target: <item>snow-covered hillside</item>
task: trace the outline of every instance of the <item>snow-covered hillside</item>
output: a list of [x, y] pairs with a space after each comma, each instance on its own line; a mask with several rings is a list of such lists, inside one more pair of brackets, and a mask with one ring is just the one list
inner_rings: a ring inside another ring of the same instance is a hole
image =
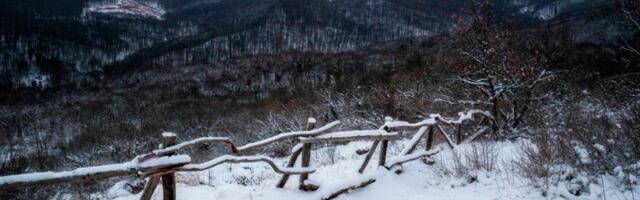
[[118, 0], [113, 3], [105, 4], [95, 4], [91, 5], [85, 9], [85, 14], [90, 13], [98, 13], [110, 15], [118, 17], [150, 18], [161, 20], [166, 11], [163, 8], [156, 4], [150, 4], [133, 0]]
[[609, 1], [597, 0], [592, 0], [588, 1], [582, 0], [565, 0], [539, 1], [513, 0], [509, 3], [520, 11], [519, 13], [529, 17], [544, 21], [551, 20], [562, 14], [569, 15], [573, 15], [580, 14], [586, 10], [592, 10], [598, 7], [605, 7], [609, 5]]
[[[588, 193], [577, 196], [570, 193], [572, 187], [580, 184], [576, 180], [589, 179], [577, 173], [572, 173], [575, 177], [565, 177], [556, 183], [543, 188], [536, 188], [514, 172], [513, 161], [522, 159], [521, 146], [532, 146], [525, 140], [513, 142], [504, 142], [464, 144], [453, 150], [440, 146], [444, 150], [434, 157], [436, 164], [428, 165], [418, 160], [405, 164], [401, 175], [385, 169], [376, 169], [372, 164], [363, 175], [356, 172], [364, 156], [356, 154], [356, 150], [368, 148], [369, 143], [361, 142], [354, 142], [347, 145], [334, 147], [325, 147], [314, 152], [311, 163], [319, 168], [316, 173], [311, 174], [311, 179], [321, 185], [320, 190], [313, 192], [304, 192], [297, 189], [297, 177], [293, 176], [283, 190], [275, 187], [280, 177], [265, 164], [226, 164], [204, 172], [178, 174], [178, 199], [200, 200], [211, 199], [239, 200], [320, 199], [340, 189], [373, 178], [377, 180], [370, 185], [340, 196], [336, 199], [349, 200], [392, 199], [431, 199], [435, 200], [458, 199], [492, 200], [499, 199], [581, 199], [590, 200], [602, 199], [615, 200], [632, 199], [636, 196], [640, 197], [640, 187], [636, 182], [632, 189], [635, 194], [621, 186], [621, 175], [605, 175], [592, 181], [586, 185]], [[109, 199], [130, 200], [139, 199], [140, 194], [133, 195], [122, 189], [126, 182], [120, 182], [100, 197]], [[463, 170], [465, 165], [472, 165], [470, 161], [480, 154], [486, 164], [496, 166], [492, 169], [474, 170]], [[389, 150], [392, 155], [398, 154], [407, 141], [391, 143]], [[162, 188], [157, 187], [154, 199], [161, 199]], [[284, 157], [281, 162], [286, 163]], [[568, 175], [570, 170], [566, 169]]]

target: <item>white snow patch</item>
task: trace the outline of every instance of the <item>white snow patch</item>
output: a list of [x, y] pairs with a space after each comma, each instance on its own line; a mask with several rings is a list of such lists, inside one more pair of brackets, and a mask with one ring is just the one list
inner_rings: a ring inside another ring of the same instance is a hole
[[162, 135], [162, 137], [176, 137], [177, 135], [176, 133], [170, 132], [164, 132], [160, 135]]
[[118, 182], [107, 191], [107, 196], [111, 198], [112, 199], [118, 197], [130, 195], [132, 194], [128, 191], [124, 189], [125, 185], [126, 185], [127, 181], [121, 181], [119, 182]]
[[48, 86], [50, 81], [50, 76], [46, 75], [33, 74], [20, 78], [21, 79], [19, 81], [20, 85], [27, 87], [41, 87], [43, 88]]
[[312, 123], [314, 124], [318, 121], [314, 118], [308, 118], [308, 123]]
[[[496, 146], [497, 156], [497, 169], [490, 171], [473, 171], [478, 180], [470, 183], [464, 178], [442, 177], [433, 165], [426, 165], [418, 160], [403, 164], [403, 173], [398, 175], [385, 169], [379, 168], [371, 163], [363, 175], [357, 172], [364, 156], [354, 153], [358, 149], [370, 146], [371, 142], [355, 142], [335, 147], [335, 155], [326, 154], [331, 148], [321, 148], [313, 150], [311, 166], [316, 166], [317, 171], [311, 174], [307, 183], [319, 184], [320, 190], [313, 192], [305, 192], [298, 190], [298, 176], [291, 176], [285, 188], [281, 189], [275, 187], [280, 178], [279, 174], [275, 173], [265, 164], [246, 163], [236, 164], [224, 164], [206, 171], [188, 173], [196, 175], [202, 185], [192, 185], [184, 184], [184, 180], [178, 179], [177, 199], [200, 200], [218, 199], [233, 200], [279, 200], [286, 199], [317, 200], [345, 187], [371, 179], [375, 179], [374, 183], [366, 187], [354, 190], [337, 198], [339, 200], [358, 200], [381, 199], [420, 200], [424, 199], [445, 200], [471, 199], [478, 200], [505, 200], [572, 199], [598, 200], [603, 198], [601, 185], [589, 184], [591, 193], [580, 196], [575, 196], [567, 191], [580, 187], [580, 181], [585, 181], [586, 176], [577, 177], [574, 181], [549, 187], [547, 196], [542, 195], [542, 189], [528, 185], [524, 179], [513, 172], [509, 161], [521, 159], [520, 147], [532, 144], [525, 140], [513, 142], [496, 142], [479, 144]], [[614, 179], [605, 178], [606, 199], [611, 200], [632, 199], [629, 190], [622, 190]], [[438, 163], [443, 163], [455, 153], [466, 154], [472, 152], [477, 145], [469, 144], [462, 144], [453, 149], [445, 148], [432, 158]], [[389, 142], [389, 155], [391, 160], [399, 154], [408, 140]], [[553, 166], [552, 171], [564, 172], [566, 176], [575, 172], [571, 167]], [[139, 199], [140, 194], [119, 197], [118, 200], [130, 200]], [[161, 199], [162, 188], [158, 187], [153, 199]], [[288, 158], [279, 158], [275, 160], [283, 166]], [[636, 196], [639, 196], [640, 187], [634, 184]], [[326, 162], [332, 156], [337, 160], [333, 163]], [[378, 160], [375, 153], [372, 161]]]
[[572, 141], [573, 145], [574, 145], [573, 148], [576, 153], [577, 154], [579, 159], [582, 164], [591, 164], [592, 162], [590, 155], [587, 149], [582, 145], [574, 141]]
[[604, 145], [600, 144], [594, 144], [593, 147], [594, 145], [594, 149], [595, 147], [598, 151], [599, 152], [603, 155], [606, 154], [607, 150], [606, 152], [606, 147]]

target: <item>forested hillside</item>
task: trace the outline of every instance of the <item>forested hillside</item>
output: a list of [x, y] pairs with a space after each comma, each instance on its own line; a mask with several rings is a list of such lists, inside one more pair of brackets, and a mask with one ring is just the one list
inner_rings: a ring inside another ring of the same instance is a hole
[[[455, 31], [458, 23], [469, 19], [470, 9], [469, 3], [464, 1], [417, 1], [407, 0], [385, 1], [366, 0], [350, 1], [317, 1], [281, 0], [259, 1], [250, 0], [232, 1], [142, 1], [138, 3], [129, 0], [97, 1], [65, 0], [60, 2], [19, 1], [5, 1], [0, 4], [2, 29], [2, 49], [8, 49], [0, 54], [2, 84], [11, 87], [49, 87], [77, 83], [84, 79], [109, 72], [119, 74], [124, 70], [131, 70], [150, 65], [179, 66], [198, 64], [211, 64], [237, 56], [291, 52], [337, 53], [357, 49], [376, 44], [396, 41], [404, 38], [427, 37]], [[553, 26], [567, 26], [574, 33], [576, 42], [604, 44], [612, 44], [622, 36], [628, 37], [615, 22], [615, 4], [607, 1], [497, 1], [493, 4], [497, 19], [512, 27], [533, 28], [549, 24]]]

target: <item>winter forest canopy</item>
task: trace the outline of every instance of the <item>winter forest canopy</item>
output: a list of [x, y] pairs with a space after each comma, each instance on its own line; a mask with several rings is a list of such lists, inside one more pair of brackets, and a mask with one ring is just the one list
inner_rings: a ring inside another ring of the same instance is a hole
[[[402, 155], [416, 133], [428, 135], [428, 129], [398, 130], [397, 134], [383, 133], [381, 125], [425, 123], [438, 114], [450, 121], [439, 130], [451, 138], [432, 141], [445, 147], [459, 132], [466, 137], [476, 133], [471, 141], [403, 165], [404, 173], [355, 176], [354, 181], [377, 176], [370, 186], [337, 199], [409, 199], [416, 198], [455, 199], [640, 199], [640, 0], [171, 0], [1, 0], [0, 5], [0, 176], [49, 171], [62, 171], [118, 163], [121, 168], [141, 167], [130, 162], [139, 155], [158, 149], [160, 134], [168, 131], [178, 133], [178, 143], [202, 137], [225, 137], [239, 145], [274, 137], [281, 133], [303, 131], [309, 117], [317, 118], [318, 128], [340, 119], [336, 134], [316, 138], [359, 136], [357, 130], [374, 130], [369, 137], [398, 136], [398, 141], [389, 141], [389, 155]], [[279, 179], [267, 164], [221, 165], [213, 169], [177, 174], [178, 189], [194, 195], [177, 198], [196, 199], [211, 196], [221, 199], [319, 199], [320, 193], [299, 193], [294, 186], [277, 191], [274, 186]], [[0, 189], [0, 199], [138, 199], [147, 180], [134, 176], [12, 189]], [[331, 173], [358, 167], [370, 143], [346, 142], [337, 146], [326, 144], [313, 146], [312, 163], [317, 171], [309, 175], [322, 185], [319, 191], [342, 186], [329, 182], [349, 175]], [[285, 173], [287, 158], [300, 141], [296, 138], [252, 152]], [[241, 159], [229, 155], [225, 146], [193, 144], [181, 152], [190, 155], [189, 162], [202, 163], [216, 158]], [[434, 196], [408, 196], [415, 193]]]

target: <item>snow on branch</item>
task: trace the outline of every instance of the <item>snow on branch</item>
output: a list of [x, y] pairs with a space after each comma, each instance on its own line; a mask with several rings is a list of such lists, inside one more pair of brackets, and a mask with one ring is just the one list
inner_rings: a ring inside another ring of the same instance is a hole
[[476, 109], [458, 113], [459, 117], [458, 119], [451, 119], [443, 117], [439, 114], [433, 114], [429, 115], [429, 118], [415, 123], [411, 123], [404, 121], [389, 121], [384, 124], [383, 127], [396, 128], [401, 128], [420, 127], [434, 125], [438, 123], [438, 122], [442, 122], [448, 124], [459, 124], [465, 121], [469, 120], [473, 120], [473, 115], [479, 114], [489, 118], [493, 118], [490, 112], [481, 110], [474, 110]]
[[119, 176], [124, 176], [155, 169], [184, 165], [192, 161], [188, 155], [178, 155], [165, 157], [151, 158], [143, 162], [139, 162], [135, 159], [128, 162], [75, 169], [70, 171], [52, 172], [41, 172], [13, 175], [0, 177], [0, 189], [14, 188], [37, 185], [49, 184], [63, 182], [74, 182], [87, 180], [104, 179]]
[[457, 76], [457, 80], [469, 85], [474, 86], [479, 89], [482, 93], [491, 99], [497, 94], [495, 94], [491, 92], [491, 90], [495, 91], [499, 88], [494, 87], [494, 85], [490, 83], [488, 79], [471, 80], [466, 78], [458, 77]]
[[466, 112], [460, 112], [458, 113], [459, 117], [458, 119], [450, 120], [448, 120], [439, 115], [434, 115], [436, 119], [447, 124], [460, 124], [465, 121], [469, 120], [473, 120], [473, 115], [478, 114], [482, 115], [486, 117], [493, 118], [493, 117], [490, 112], [481, 110], [479, 110], [473, 109], [475, 110], [470, 110]]
[[302, 143], [325, 142], [350, 141], [357, 140], [393, 140], [398, 138], [398, 132], [388, 132], [384, 130], [357, 130], [355, 131], [347, 131], [335, 132], [322, 135], [315, 137], [301, 137], [300, 140]]
[[460, 104], [477, 105], [493, 105], [493, 103], [489, 101], [475, 100], [459, 100], [454, 102], [454, 101], [443, 99], [438, 98], [433, 100], [435, 102], [442, 102], [444, 103], [453, 105], [454, 104]]
[[258, 147], [265, 146], [271, 143], [291, 138], [302, 137], [309, 137], [316, 136], [340, 124], [340, 121], [334, 121], [322, 127], [315, 129], [307, 131], [300, 131], [284, 133], [275, 136], [259, 141], [247, 144], [236, 149], [240, 152], [247, 151]]
[[532, 82], [532, 83], [526, 86], [530, 89], [531, 89], [535, 87], [538, 84], [549, 79], [554, 73], [550, 72], [546, 70], [542, 70], [536, 77]]
[[487, 86], [491, 85], [486, 81], [488, 81], [487, 79], [471, 80], [460, 77], [457, 78], [457, 79], [467, 84], [472, 85], [478, 85]]
[[198, 164], [187, 164], [175, 170], [178, 171], [200, 171], [208, 169], [224, 163], [245, 163], [262, 162], [266, 163], [271, 166], [274, 171], [281, 174], [292, 174], [311, 173], [316, 172], [314, 168], [305, 167], [301, 168], [285, 168], [281, 167], [275, 163], [272, 158], [265, 156], [241, 156], [225, 155], [204, 163]]

